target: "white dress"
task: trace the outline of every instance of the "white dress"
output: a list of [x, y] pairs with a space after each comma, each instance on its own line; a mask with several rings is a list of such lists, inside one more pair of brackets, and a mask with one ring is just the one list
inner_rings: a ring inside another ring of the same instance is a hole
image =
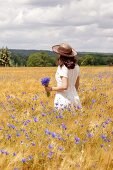
[[75, 83], [77, 79], [77, 78], [80, 74], [80, 69], [78, 65], [77, 66], [76, 64], [74, 69], [68, 69], [65, 65], [61, 67], [59, 66], [58, 66], [55, 76], [57, 83], [57, 85], [58, 87], [62, 85], [62, 81], [61, 77], [64, 76], [62, 77], [67, 77], [68, 79], [68, 89], [63, 91], [64, 92], [57, 92], [55, 96], [54, 103], [54, 107], [59, 110], [59, 109], [63, 109], [68, 108], [71, 106], [72, 107], [81, 108], [81, 104], [77, 91], [75, 87]]

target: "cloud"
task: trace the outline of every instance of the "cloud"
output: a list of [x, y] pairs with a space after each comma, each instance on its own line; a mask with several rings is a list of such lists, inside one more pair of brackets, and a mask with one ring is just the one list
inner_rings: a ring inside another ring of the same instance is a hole
[[[17, 3], [19, 4], [30, 5], [28, 6], [32, 5], [30, 6], [44, 7], [51, 7], [59, 5], [65, 5], [67, 3], [68, 4], [71, 2], [64, 0], [60, 1], [62, 0], [22, 0], [24, 1], [20, 0], [21, 1], [16, 0]], [[74, 0], [76, 1], [78, 0]]]
[[0, 47], [6, 45], [10, 48], [41, 49], [51, 49], [51, 46], [65, 41], [65, 42], [69, 43], [73, 46], [80, 51], [96, 51], [113, 52], [112, 44], [113, 42], [113, 24], [112, 20], [113, 16], [113, 1], [111, 0], [105, 1], [107, 0], [69, 0], [71, 1], [65, 0], [32, 0], [7, 0], [5, 1], [1, 0], [0, 13]]

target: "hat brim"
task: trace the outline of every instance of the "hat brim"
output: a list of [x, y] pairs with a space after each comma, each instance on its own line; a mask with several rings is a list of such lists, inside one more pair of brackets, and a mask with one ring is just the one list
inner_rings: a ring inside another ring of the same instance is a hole
[[77, 55], [77, 53], [72, 47], [72, 52], [69, 54], [61, 53], [63, 52], [59, 51], [59, 46], [61, 45], [56, 45], [52, 47], [52, 49], [55, 53], [65, 56], [69, 57], [73, 57]]

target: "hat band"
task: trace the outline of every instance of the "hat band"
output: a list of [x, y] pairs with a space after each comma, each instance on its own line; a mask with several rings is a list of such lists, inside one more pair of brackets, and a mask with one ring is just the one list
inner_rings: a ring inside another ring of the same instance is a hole
[[67, 53], [65, 50], [65, 52], [59, 49], [58, 48], [59, 52], [60, 52], [64, 54], [71, 54], [72, 53], [72, 49], [69, 53], [69, 50]]

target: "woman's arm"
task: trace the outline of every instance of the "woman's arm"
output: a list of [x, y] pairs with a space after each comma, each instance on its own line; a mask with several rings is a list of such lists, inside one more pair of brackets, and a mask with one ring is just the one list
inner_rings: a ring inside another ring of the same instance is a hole
[[78, 91], [80, 78], [78, 75], [75, 85], [76, 90]]
[[62, 85], [58, 87], [59, 86], [53, 87], [49, 87], [51, 86], [45, 87], [45, 89], [47, 92], [50, 91], [56, 91], [61, 92], [65, 90], [67, 90], [68, 86], [68, 78], [64, 77], [62, 77]]

